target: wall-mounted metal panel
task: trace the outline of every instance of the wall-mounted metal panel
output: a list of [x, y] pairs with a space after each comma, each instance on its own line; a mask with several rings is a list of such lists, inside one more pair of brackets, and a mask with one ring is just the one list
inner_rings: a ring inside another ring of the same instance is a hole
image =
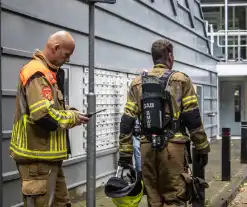
[[3, 130], [11, 130], [12, 128], [13, 121], [15, 109], [15, 97], [7, 97], [3, 96], [2, 99], [2, 110], [3, 122], [2, 126]]
[[211, 97], [211, 94], [210, 87], [204, 87], [204, 96], [207, 97]]
[[17, 170], [16, 167], [15, 162], [10, 158], [9, 153], [9, 144], [10, 140], [8, 137], [7, 139], [3, 139], [2, 142], [2, 154], [5, 155], [4, 159], [2, 160], [3, 168], [3, 172], [4, 176], [7, 175], [12, 172]]
[[[3, 79], [2, 81], [3, 87], [6, 91], [7, 90], [15, 91], [16, 89], [18, 78], [20, 68], [26, 63], [27, 59], [13, 56], [9, 56], [3, 55], [2, 58], [2, 65], [3, 71], [2, 75]], [[14, 81], [9, 81], [9, 80], [13, 80]]]
[[205, 111], [209, 112], [211, 109], [211, 105], [210, 107], [211, 101], [209, 100], [204, 100], [204, 111]]
[[[185, 10], [187, 9], [180, 9], [178, 13], [178, 17], [181, 23], [187, 26], [188, 27], [192, 26], [191, 25], [190, 18], [188, 11]], [[184, 7], [179, 7], [182, 8]]]
[[[197, 48], [196, 36], [189, 30], [181, 28], [182, 22], [179, 24], [175, 24], [168, 18], [172, 18], [172, 15], [164, 17], [160, 16], [155, 10], [150, 10], [145, 3], [143, 4], [137, 1], [129, 0], [125, 1], [120, 1], [114, 6], [110, 5], [100, 4], [100, 8], [107, 8], [106, 12], [100, 11], [96, 11], [96, 26], [105, 25], [107, 29], [112, 23], [106, 20], [110, 18], [115, 19], [114, 16], [110, 15], [108, 11], [113, 12], [116, 17], [118, 17], [118, 23], [113, 26], [121, 25], [122, 22], [126, 21], [137, 24], [139, 26], [160, 34], [168, 38], [189, 46], [193, 48]], [[38, 19], [64, 26], [84, 33], [88, 33], [88, 16], [87, 5], [78, 1], [55, 0], [51, 2], [47, 0], [40, 2], [37, 0], [32, 1], [26, 0], [21, 4], [15, 0], [4, 0], [4, 3], [12, 6], [10, 8], [26, 15], [30, 15]], [[162, 14], [167, 14], [165, 9], [171, 10], [166, 5], [168, 1], [160, 1], [162, 10]], [[96, 28], [96, 36], [100, 36], [98, 32], [103, 31], [104, 35], [111, 35], [112, 32], [105, 29], [101, 30], [101, 26], [100, 28]], [[61, 4], [67, 10], [64, 12], [57, 12], [57, 4]], [[203, 40], [206, 48], [206, 38], [202, 35], [197, 37]], [[78, 27], [78, 19], [80, 19], [80, 23], [83, 27]], [[199, 48], [199, 50], [207, 53], [206, 49]], [[174, 33], [173, 31], [177, 31], [183, 29], [182, 33], [178, 32]], [[63, 18], [66, 16], [73, 16], [72, 19], [68, 18]], [[105, 18], [100, 18], [102, 12]], [[158, 4], [152, 4], [158, 8]], [[49, 8], [47, 8], [46, 4], [50, 4]], [[192, 9], [196, 8], [198, 7], [194, 5]], [[183, 39], [186, 33], [187, 38]], [[160, 25], [165, 25], [164, 27], [160, 27]], [[183, 17], [180, 21], [184, 21]], [[116, 29], [113, 34], [118, 31]], [[119, 17], [123, 18], [120, 21]], [[115, 27], [111, 27], [112, 30]], [[112, 39], [109, 36], [108, 39]], [[116, 39], [117, 35], [114, 36]], [[37, 4], [39, 5], [37, 9]], [[41, 11], [45, 10], [45, 12]], [[201, 30], [196, 31], [197, 32]]]
[[216, 112], [217, 106], [217, 101], [212, 101], [212, 107]]
[[[126, 70], [129, 68], [135, 68], [135, 69], [152, 65], [150, 57], [150, 49], [152, 41], [161, 37], [147, 32], [139, 41], [140, 42], [139, 47], [134, 47], [137, 41], [134, 38], [131, 42], [132, 48], [124, 47], [118, 44], [112, 43], [98, 39], [96, 42], [96, 61], [97, 65], [103, 68], [122, 68]], [[22, 50], [32, 52], [37, 48], [42, 48], [45, 43], [46, 39], [50, 34], [59, 29], [60, 28], [40, 22], [36, 22], [27, 18], [12, 14], [8, 12], [3, 12], [4, 17], [2, 25], [6, 28], [3, 32], [3, 45], [8, 48], [14, 48], [18, 50]], [[175, 60], [205, 68], [209, 70], [214, 70], [211, 66], [215, 60], [208, 59], [208, 57], [198, 53], [190, 48], [174, 43], [175, 53]], [[71, 61], [83, 65], [87, 64], [88, 58], [87, 59], [88, 52], [86, 49], [88, 44], [86, 35], [71, 32], [77, 44], [74, 55], [71, 57]], [[26, 35], [23, 35], [27, 32], [36, 36], [40, 36], [39, 30], [44, 31], [42, 38], [30, 38]], [[19, 31], [18, 34], [12, 32], [12, 27], [8, 27], [8, 25], [14, 25], [16, 24], [15, 28]], [[129, 31], [128, 35], [135, 36], [135, 32], [131, 33], [131, 30], [126, 28], [125, 31]], [[11, 39], [19, 39], [18, 44], [15, 44]], [[34, 26], [23, 29], [23, 25], [32, 25]], [[205, 64], [205, 60], [212, 62], [206, 65]], [[200, 41], [196, 44], [200, 46]], [[191, 54], [188, 56], [183, 54]], [[146, 47], [144, 43], [147, 43]]]
[[[82, 67], [78, 66], [74, 66], [68, 65], [70, 66], [67, 66], [69, 74], [69, 105], [74, 107], [80, 111], [84, 112], [83, 101], [85, 97], [85, 95], [83, 91], [83, 71]], [[80, 126], [69, 130], [70, 139], [71, 145], [72, 157], [78, 156], [83, 154], [86, 152], [83, 148], [83, 131], [85, 126]], [[73, 139], [73, 137], [78, 137], [77, 139]]]
[[[169, 9], [169, 7], [165, 7], [166, 1], [160, 1], [156, 4], [152, 4], [152, 10], [148, 7], [146, 3], [140, 3], [140, 1], [136, 1], [129, 0], [127, 1], [120, 1], [116, 6], [112, 7], [108, 5], [100, 5], [100, 7], [105, 8], [109, 11], [116, 13], [128, 19], [153, 30], [159, 32], [169, 38], [184, 44], [188, 43], [187, 45], [197, 48], [195, 40], [200, 39], [205, 39], [203, 35], [203, 37], [199, 35], [195, 36], [196, 30], [194, 34], [189, 31], [190, 27], [187, 27], [180, 22], [179, 21], [184, 19], [179, 19], [179, 17], [170, 16], [166, 15], [166, 9]], [[177, 29], [183, 31], [182, 33], [177, 33], [179, 32], [174, 33]], [[127, 8], [125, 11], [120, 8]], [[204, 51], [206, 53], [206, 43]], [[182, 38], [186, 35], [186, 39]], [[165, 26], [159, 26], [163, 24]], [[131, 1], [131, 4], [128, 3]], [[138, 13], [136, 12], [138, 9]], [[189, 25], [189, 18], [188, 23]], [[185, 26], [182, 28], [180, 27]]]
[[205, 25], [203, 21], [203, 23], [197, 19], [195, 19], [194, 23], [195, 21], [195, 28], [199, 31], [197, 32], [201, 35], [204, 35], [204, 30], [203, 32], [204, 28]]
[[[210, 126], [211, 122], [209, 117], [208, 116], [204, 116], [203, 123], [205, 128], [205, 126]], [[207, 134], [210, 135], [210, 133]]]
[[[194, 8], [194, 15], [197, 17], [202, 18], [201, 14], [201, 10], [200, 5], [199, 3], [197, 7], [196, 5]], [[196, 2], [196, 1], [195, 0], [195, 2]]]
[[20, 202], [22, 198], [21, 191], [21, 184], [19, 180], [12, 180], [12, 181], [4, 183], [3, 196], [4, 197], [3, 202], [3, 207], [10, 207], [15, 205], [19, 206]]
[[[124, 107], [126, 101], [126, 97], [127, 85], [128, 79], [127, 74], [123, 73], [110, 71], [100, 70], [95, 70], [95, 82], [96, 104], [96, 110], [106, 109], [106, 112], [98, 114], [96, 117], [96, 149], [97, 151], [115, 147], [118, 147], [119, 126]], [[84, 91], [84, 97], [88, 92], [88, 68], [84, 68], [84, 73], [83, 71], [84, 77], [83, 84], [85, 88]], [[84, 105], [85, 111], [87, 105], [86, 98], [84, 101]], [[85, 139], [86, 137], [86, 128], [85, 130]], [[86, 148], [86, 139], [84, 145]]]

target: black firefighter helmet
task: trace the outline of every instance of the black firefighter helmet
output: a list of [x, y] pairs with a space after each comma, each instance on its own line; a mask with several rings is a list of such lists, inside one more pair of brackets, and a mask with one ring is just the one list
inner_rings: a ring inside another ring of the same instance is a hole
[[[105, 186], [105, 193], [108, 197], [112, 198], [113, 203], [118, 207], [137, 207], [139, 204], [141, 200], [143, 194], [144, 186], [143, 182], [136, 169], [134, 169], [132, 165], [126, 165], [123, 167], [118, 166], [117, 172], [115, 177], [111, 177], [108, 181]], [[119, 177], [119, 175], [120, 167], [122, 171], [120, 175]]]

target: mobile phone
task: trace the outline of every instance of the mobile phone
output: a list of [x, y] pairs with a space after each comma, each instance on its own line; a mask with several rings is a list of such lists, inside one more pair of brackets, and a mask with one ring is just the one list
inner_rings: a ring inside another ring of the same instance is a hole
[[102, 109], [104, 110], [101, 110], [91, 113], [84, 115], [87, 116], [89, 118], [90, 118], [94, 115], [101, 112], [105, 111], [107, 109]]

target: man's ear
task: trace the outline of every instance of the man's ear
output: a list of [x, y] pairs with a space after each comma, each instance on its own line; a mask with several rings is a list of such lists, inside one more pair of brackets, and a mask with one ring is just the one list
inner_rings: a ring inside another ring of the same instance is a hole
[[170, 51], [169, 56], [170, 58], [173, 63], [174, 57], [172, 51], [171, 53]]
[[169, 60], [169, 64], [170, 70], [173, 66], [173, 64], [174, 58], [172, 52], [169, 52], [168, 57], [169, 55], [168, 62]]
[[55, 44], [52, 48], [52, 52], [54, 53], [58, 51], [57, 50], [61, 47], [60, 46], [59, 44]]

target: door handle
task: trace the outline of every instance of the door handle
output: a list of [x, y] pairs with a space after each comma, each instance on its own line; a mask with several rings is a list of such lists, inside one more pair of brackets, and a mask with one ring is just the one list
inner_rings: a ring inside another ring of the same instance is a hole
[[216, 115], [216, 113], [214, 112], [210, 112], [212, 113], [208, 113], [207, 116], [210, 117], [215, 117]]

